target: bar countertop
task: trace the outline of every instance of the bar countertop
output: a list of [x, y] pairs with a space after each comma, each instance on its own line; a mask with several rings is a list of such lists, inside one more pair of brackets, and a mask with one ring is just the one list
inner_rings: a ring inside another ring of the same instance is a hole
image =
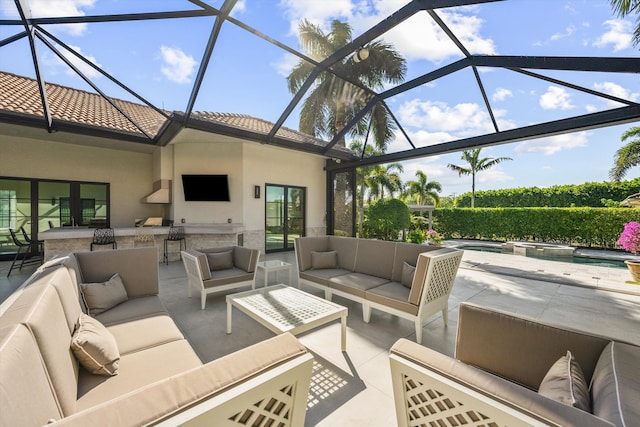
[[[177, 224], [184, 227], [185, 235], [200, 234], [235, 234], [244, 232], [244, 227], [242, 223], [233, 223], [191, 224]], [[92, 238], [94, 233], [95, 228], [77, 227], [64, 227], [46, 230], [38, 233], [38, 240], [54, 240], [84, 238]], [[121, 236], [134, 236], [136, 233], [136, 227], [125, 227], [121, 228], [114, 228], [114, 233], [116, 237]], [[168, 234], [170, 227], [155, 226], [146, 228], [151, 228], [154, 235], [164, 235]]]

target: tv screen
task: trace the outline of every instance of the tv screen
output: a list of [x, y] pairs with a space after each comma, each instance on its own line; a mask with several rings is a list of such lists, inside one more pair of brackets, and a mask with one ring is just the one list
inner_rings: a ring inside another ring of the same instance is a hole
[[230, 201], [227, 175], [182, 175], [183, 186], [185, 201]]

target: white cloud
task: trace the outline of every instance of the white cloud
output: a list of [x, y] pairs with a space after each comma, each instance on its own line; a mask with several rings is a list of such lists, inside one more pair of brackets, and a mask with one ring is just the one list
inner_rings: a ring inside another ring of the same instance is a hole
[[518, 143], [515, 149], [515, 153], [542, 153], [546, 155], [551, 155], [563, 150], [567, 150], [579, 147], [584, 147], [588, 145], [589, 132], [580, 132], [576, 133], [558, 135], [534, 140], [526, 141]]
[[294, 67], [297, 65], [300, 60], [297, 56], [287, 53], [285, 53], [282, 58], [279, 62], [274, 62], [271, 64], [273, 68], [275, 68], [277, 73], [285, 78], [289, 76]]
[[188, 83], [191, 81], [191, 77], [197, 64], [193, 57], [184, 53], [181, 49], [168, 47], [163, 45], [161, 48], [161, 55], [164, 63], [161, 67], [161, 72], [171, 81], [178, 83]]
[[594, 105], [590, 104], [586, 104], [588, 105], [585, 105], [585, 109], [588, 113], [592, 113], [598, 111], [598, 108]]
[[[615, 83], [611, 82], [603, 82], [594, 84], [594, 89], [601, 92], [624, 99], [636, 102], [640, 99], [640, 93], [631, 92], [627, 89]], [[619, 107], [625, 105], [615, 101], [607, 100], [607, 104], [611, 107]]]
[[[90, 78], [96, 78], [102, 76], [99, 72], [60, 46], [56, 46], [63, 56], [68, 60], [86, 76]], [[90, 55], [83, 53], [81, 48], [77, 46], [69, 45], [69, 47], [86, 58], [88, 60], [100, 68], [103, 66], [97, 62], [96, 58]], [[76, 75], [76, 73], [65, 64], [56, 55], [56, 58], [59, 64], [67, 68], [66, 73], [70, 75]]]
[[306, 19], [311, 22], [318, 25], [325, 30], [329, 29], [328, 25], [331, 20], [335, 18], [345, 18], [351, 16], [353, 6], [351, 0], [325, 0], [321, 1], [313, 0], [281, 0], [279, 5], [285, 9], [285, 13], [290, 21], [292, 34], [297, 34], [298, 30], [298, 24], [302, 19]]
[[[374, 26], [405, 5], [406, 0], [374, 0], [370, 1], [330, 0], [325, 1], [311, 0], [281, 0], [280, 5], [290, 19], [292, 34], [297, 33], [297, 26], [301, 19], [305, 18], [328, 31], [331, 20], [336, 19], [345, 20], [352, 26], [354, 37]], [[385, 41], [392, 44], [408, 60], [427, 59], [438, 63], [452, 56], [461, 56], [461, 52], [438, 27], [426, 13], [418, 13], [381, 36]], [[461, 7], [454, 11], [446, 10], [438, 10], [439, 15], [472, 54], [497, 54], [493, 40], [482, 36], [481, 32], [484, 22], [472, 13], [476, 10], [472, 7]]]
[[[401, 123], [432, 132], [456, 133], [451, 139], [495, 132], [489, 115], [483, 107], [474, 103], [463, 103], [450, 106], [445, 102], [423, 101], [416, 99], [403, 103], [399, 108], [399, 115]], [[506, 114], [504, 110], [494, 110], [494, 114], [501, 130], [515, 127], [513, 122], [499, 118]]]
[[596, 39], [597, 40], [592, 44], [597, 47], [607, 47], [607, 45], [613, 45], [614, 52], [620, 51], [630, 47], [632, 43], [633, 24], [629, 21], [621, 20], [606, 20], [603, 25], [609, 26], [609, 30]]
[[[83, 9], [89, 9], [95, 4], [96, 0], [29, 0], [29, 11], [25, 11], [32, 17], [62, 17], [83, 16], [87, 15]], [[78, 24], [66, 24], [56, 25], [51, 27], [51, 31], [65, 32], [73, 36], [81, 36], [86, 32], [88, 23], [80, 23]], [[18, 14], [13, 1], [9, 2], [1, 1], [3, 15], [13, 18], [17, 18]]]
[[497, 88], [493, 95], [492, 96], [492, 100], [495, 101], [504, 101], [507, 97], [511, 97], [514, 95], [513, 94], [510, 90], [502, 88]]
[[549, 86], [547, 92], [541, 95], [539, 102], [541, 107], [546, 110], [553, 109], [559, 109], [566, 110], [574, 108], [574, 106], [571, 102], [571, 97], [569, 93], [563, 88], [555, 86]]
[[551, 36], [550, 40], [555, 41], [563, 38], [570, 37], [576, 30], [576, 29], [572, 24], [565, 29], [565, 32], [561, 33], [556, 33]]

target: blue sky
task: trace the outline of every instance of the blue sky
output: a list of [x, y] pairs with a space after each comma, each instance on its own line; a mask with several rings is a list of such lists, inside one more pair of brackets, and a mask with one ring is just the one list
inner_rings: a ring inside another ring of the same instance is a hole
[[[606, 0], [512, 0], [437, 12], [473, 54], [571, 56], [640, 57], [638, 48], [630, 44], [634, 21], [617, 19]], [[185, 110], [214, 18], [204, 18], [142, 22], [82, 24], [44, 27], [157, 106], [170, 110]], [[297, 58], [227, 22], [222, 29], [195, 105], [195, 110], [247, 114], [275, 122], [291, 99], [284, 80]], [[486, 157], [506, 156], [513, 159], [477, 176], [477, 190], [606, 181], [615, 151], [621, 147], [620, 135], [633, 124], [612, 127], [487, 148], [483, 152]], [[387, 102], [417, 147], [492, 132], [492, 126], [471, 70], [465, 70], [390, 99]], [[286, 45], [298, 49], [297, 26], [303, 17], [327, 29], [332, 18], [350, 22], [354, 38], [406, 4], [404, 0], [239, 0], [232, 16]], [[614, 108], [610, 101], [506, 70], [478, 69], [501, 130]], [[414, 16], [381, 37], [407, 58], [407, 81], [459, 59], [463, 56], [435, 27], [425, 11]], [[186, 0], [147, 1], [103, 0], [30, 0], [32, 16], [66, 16], [142, 12], [196, 8]], [[640, 80], [637, 75], [540, 71], [545, 75], [640, 103]], [[405, 180], [413, 179], [418, 168], [443, 185], [443, 196], [471, 191], [470, 177], [459, 177], [445, 166], [450, 163], [461, 164], [459, 153], [403, 162]], [[91, 91], [87, 85], [42, 44], [38, 44], [45, 80]], [[28, 54], [28, 45], [25, 39], [0, 48], [0, 69], [31, 77], [35, 76]], [[125, 99], [132, 97], [86, 66], [81, 67], [106, 94]], [[2, 18], [16, 17], [14, 0], [0, 0]], [[388, 149], [391, 153], [411, 148], [400, 133]], [[0, 40], [23, 29], [1, 27]], [[285, 124], [297, 129], [297, 109]], [[639, 167], [630, 170], [627, 179], [640, 176]], [[222, 0], [206, 2], [218, 8]]]

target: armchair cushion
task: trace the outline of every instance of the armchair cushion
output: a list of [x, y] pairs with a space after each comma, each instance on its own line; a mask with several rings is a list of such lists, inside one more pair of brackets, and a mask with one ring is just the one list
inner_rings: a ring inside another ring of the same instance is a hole
[[112, 376], [117, 374], [120, 357], [116, 342], [112, 334], [97, 320], [83, 313], [79, 317], [74, 333], [72, 337], [71, 347], [74, 354], [82, 366], [88, 371], [93, 374], [105, 376]]
[[214, 252], [206, 254], [209, 266], [212, 271], [218, 271], [233, 268], [233, 257], [232, 250], [222, 252]]
[[589, 412], [591, 411], [591, 404], [588, 387], [582, 369], [569, 350], [567, 354], [556, 361], [551, 367], [541, 382], [538, 392], [542, 395], [550, 398], [570, 406]]
[[315, 251], [311, 251], [311, 269], [337, 269], [337, 251], [329, 251], [323, 252]]
[[82, 283], [80, 285], [83, 297], [88, 310], [89, 315], [94, 316], [103, 312], [119, 304], [128, 300], [128, 296], [124, 285], [118, 273], [115, 273], [108, 281], [99, 283]]

